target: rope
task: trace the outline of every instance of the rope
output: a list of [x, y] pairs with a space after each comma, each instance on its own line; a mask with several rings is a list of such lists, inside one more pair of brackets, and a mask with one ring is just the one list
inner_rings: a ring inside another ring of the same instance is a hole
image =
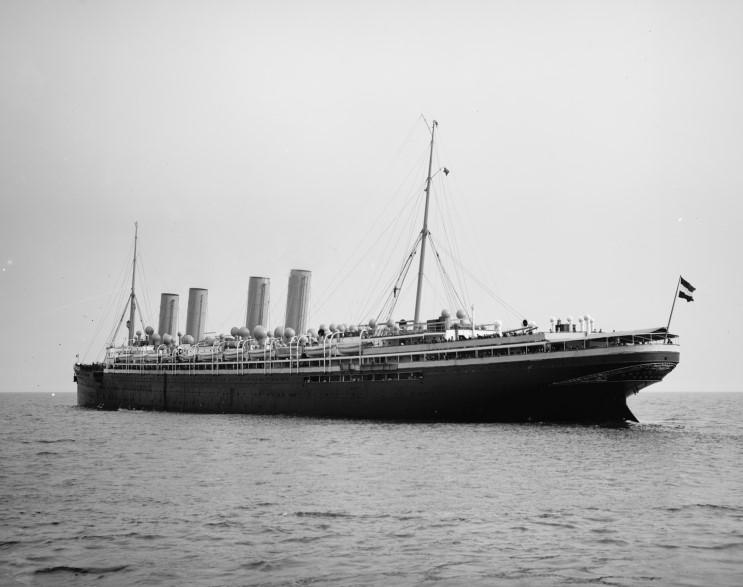
[[[465, 226], [460, 217], [458, 208], [451, 197], [448, 189], [449, 185], [449, 181], [445, 181], [440, 183], [441, 189], [441, 199], [442, 218], [455, 218], [457, 225]], [[450, 233], [447, 222], [442, 222], [444, 235], [449, 247], [453, 252], [456, 258], [463, 258], [457, 236], [457, 232]], [[471, 299], [467, 283], [459, 267], [455, 264], [454, 269], [458, 284], [459, 289], [462, 293], [465, 299]], [[442, 142], [438, 142], [435, 147], [435, 156], [439, 165], [439, 146]], [[456, 176], [452, 179], [456, 182]]]
[[[360, 258], [357, 253], [368, 237], [381, 225], [384, 217], [388, 215], [388, 210], [392, 203], [397, 200], [405, 185], [409, 182], [414, 171], [418, 171], [423, 164], [420, 157], [416, 157], [417, 163], [410, 167], [405, 177], [398, 184], [389, 197], [381, 206], [381, 211], [373, 221], [369, 224], [369, 228], [362, 238], [358, 240], [357, 244], [340, 267], [327, 289], [328, 293], [312, 309], [313, 313], [322, 309], [341, 283], [346, 279], [349, 273], [346, 269], [352, 259], [358, 259], [351, 270], [351, 272], [355, 271], [372, 249], [376, 247], [381, 238], [393, 228], [395, 224], [387, 224], [384, 231], [378, 235], [376, 239]], [[398, 149], [398, 155], [391, 160], [399, 159], [399, 154], [408, 142], [419, 121], [419, 117]], [[405, 197], [402, 209], [395, 215], [396, 221], [412, 203]], [[409, 195], [412, 190], [408, 186], [407, 192]]]
[[444, 266], [438, 251], [433, 241], [433, 238], [429, 236], [429, 240], [437, 261], [445, 290], [448, 287], [454, 300], [459, 306], [463, 310], [470, 316], [467, 310], [467, 306], [458, 293]]
[[[151, 318], [154, 314], [152, 310], [152, 304], [149, 295], [149, 288], [147, 287], [147, 283], [144, 264], [142, 256], [138, 253], [137, 257], [141, 286], [138, 290], [144, 292], [142, 298], [137, 297], [137, 302], [142, 299], [144, 308], [144, 315], [145, 315]], [[138, 304], [138, 309], [140, 309], [140, 320], [142, 324], [142, 330], [144, 330], [148, 324], [146, 324], [141, 312], [142, 307]]]
[[417, 252], [417, 248], [421, 241], [420, 233], [409, 254], [406, 258], [399, 272], [393, 288], [378, 315], [377, 316], [377, 322], [386, 311], [385, 310], [389, 304], [389, 311], [387, 311], [384, 322], [388, 321], [391, 317], [402, 292], [402, 287], [412, 264], [412, 262]]
[[[378, 229], [379, 225], [385, 225], [380, 221], [383, 216], [389, 214], [386, 207], [376, 220], [370, 224], [369, 230], [346, 259], [337, 272], [324, 296], [312, 309], [313, 314], [322, 310], [344, 281], [348, 280], [349, 276], [354, 274], [362, 263], [366, 261], [372, 251], [376, 249], [384, 237], [395, 229], [400, 222], [415, 208], [416, 199], [408, 198], [403, 199], [403, 204], [399, 211], [394, 214], [395, 222], [387, 223], [384, 229], [378, 233], [376, 239], [369, 245], [361, 256], [357, 255], [358, 250], [362, 247], [368, 236]], [[388, 241], [386, 249], [398, 244], [401, 239], [401, 234], [399, 231], [397, 241]], [[352, 258], [358, 259], [349, 272], [345, 269]], [[387, 254], [381, 257], [388, 260], [392, 255]]]
[[513, 314], [521, 319], [525, 318], [524, 314], [523, 314], [490, 289], [488, 286], [478, 279], [476, 275], [470, 271], [467, 267], [460, 263], [457, 259], [452, 256], [451, 252], [443, 249], [454, 263], [459, 265], [465, 273], [489, 295], [496, 301]]
[[[217, 328], [216, 332], [223, 334], [228, 334], [232, 327], [236, 326], [238, 327], [243, 324], [246, 313], [246, 308], [244, 303], [240, 301], [240, 304], [235, 306], [228, 312], [224, 315], [224, 319], [216, 321]], [[237, 320], [233, 319], [237, 315]]]
[[[126, 314], [126, 310], [128, 306], [130, 294], [127, 287], [127, 281], [131, 267], [131, 261], [127, 261], [123, 266], [121, 271], [120, 284], [118, 288], [119, 294], [116, 299], [118, 303], [113, 303], [113, 298], [111, 301], [110, 308], [117, 307], [123, 303], [124, 305], [124, 309], [118, 322], [113, 325], [106, 340], [106, 345], [113, 345], [118, 332]], [[134, 245], [132, 245], [132, 257], [133, 255], [133, 249]]]

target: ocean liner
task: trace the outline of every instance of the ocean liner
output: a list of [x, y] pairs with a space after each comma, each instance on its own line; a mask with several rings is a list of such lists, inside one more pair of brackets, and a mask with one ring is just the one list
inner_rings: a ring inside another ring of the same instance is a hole
[[[120, 324], [129, 310], [127, 344], [116, 346], [112, 337], [102, 362], [74, 365], [78, 406], [91, 408], [290, 415], [313, 417], [426, 421], [554, 421], [591, 422], [636, 420], [625, 400], [666, 375], [679, 363], [678, 337], [666, 326], [608, 333], [597, 330], [591, 317], [550, 321], [548, 332], [525, 320], [507, 330], [499, 323], [476, 323], [472, 314], [460, 309], [452, 316], [446, 309], [433, 319], [420, 320], [426, 244], [432, 245], [428, 223], [436, 120], [429, 126], [430, 142], [422, 228], [390, 295], [387, 313], [364, 324], [333, 324], [307, 329], [310, 272], [293, 269], [290, 275], [285, 326], [267, 329], [268, 278], [250, 277], [245, 325], [232, 328], [229, 335], [205, 336], [207, 290], [190, 289], [185, 333], [178, 332], [178, 294], [162, 293], [158, 331], [148, 326], [135, 331], [137, 239], [136, 228], [131, 290]], [[420, 252], [414, 319], [394, 321], [390, 317], [400, 289], [419, 248]]]

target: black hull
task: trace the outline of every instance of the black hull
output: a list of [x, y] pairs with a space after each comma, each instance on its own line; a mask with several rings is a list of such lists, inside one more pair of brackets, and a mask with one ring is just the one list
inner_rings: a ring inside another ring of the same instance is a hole
[[[79, 406], [102, 409], [136, 409], [210, 413], [278, 414], [330, 418], [420, 421], [512, 422], [545, 421], [597, 422], [635, 420], [626, 403], [626, 398], [662, 378], [678, 364], [678, 349], [667, 347], [627, 355], [621, 354], [500, 362], [400, 370], [388, 377], [389, 371], [371, 371], [311, 377], [309, 373], [277, 374], [239, 374], [227, 371], [191, 374], [157, 371], [137, 373], [105, 372], [97, 366], [80, 365], [76, 373]], [[365, 374], [377, 380], [363, 380]]]

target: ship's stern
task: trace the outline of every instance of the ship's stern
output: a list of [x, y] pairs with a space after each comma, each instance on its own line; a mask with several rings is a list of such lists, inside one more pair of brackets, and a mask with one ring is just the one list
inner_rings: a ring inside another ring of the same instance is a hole
[[80, 407], [102, 409], [111, 409], [106, 403], [104, 395], [104, 368], [102, 364], [98, 363], [91, 364], [76, 364], [74, 367], [74, 376], [73, 380], [77, 385], [77, 405]]

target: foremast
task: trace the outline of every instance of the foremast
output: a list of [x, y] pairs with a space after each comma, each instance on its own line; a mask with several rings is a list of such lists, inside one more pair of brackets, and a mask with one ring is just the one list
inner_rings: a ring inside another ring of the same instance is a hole
[[438, 126], [438, 121], [432, 120], [429, 161], [425, 192], [426, 195], [423, 225], [421, 232], [421, 252], [419, 264], [414, 317], [414, 324], [417, 326], [420, 322], [421, 297], [426, 250], [426, 245], [429, 233], [428, 226], [428, 216], [429, 210], [430, 190], [432, 178], [432, 162], [436, 127]]
[[133, 343], [135, 331], [135, 313], [136, 307], [135, 284], [137, 252], [138, 230], [138, 222], [135, 221], [134, 255], [133, 257], [131, 289], [129, 303], [130, 308], [128, 325], [128, 339], [130, 344]]
[[[130, 294], [128, 297], [120, 318], [107, 346], [114, 346], [114, 342], [122, 325], [128, 307], [129, 311], [129, 319], [127, 323], [128, 335], [128, 346], [134, 346], [135, 336], [135, 315], [137, 308], [135, 289], [138, 231], [138, 223], [135, 222], [134, 252], [132, 266], [132, 278]], [[140, 319], [142, 319], [141, 310], [140, 312]]]

